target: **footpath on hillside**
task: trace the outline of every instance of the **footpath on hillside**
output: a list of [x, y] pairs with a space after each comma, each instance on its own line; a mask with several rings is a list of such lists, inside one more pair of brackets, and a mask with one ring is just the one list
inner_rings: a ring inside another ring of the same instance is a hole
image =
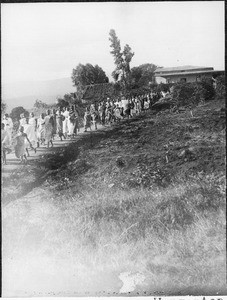
[[[74, 143], [80, 139], [85, 135], [90, 135], [94, 134], [95, 131], [92, 127], [92, 131], [90, 131], [84, 132], [84, 128], [81, 128], [77, 135], [73, 139], [69, 138], [64, 139], [61, 141], [57, 136], [53, 141], [53, 147], [48, 148], [44, 145], [40, 145], [40, 147], [36, 149], [36, 153], [35, 154], [34, 150], [29, 150], [30, 157], [29, 155], [27, 158], [28, 160], [26, 164], [22, 164], [19, 159], [15, 156], [15, 152], [13, 151], [9, 154], [7, 154], [7, 164], [2, 164], [2, 177], [5, 177], [4, 178], [9, 176], [20, 167], [34, 163], [37, 160], [44, 155], [49, 153], [50, 154], [60, 150], [61, 149], [67, 147], [69, 144]], [[102, 130], [107, 128], [109, 127], [105, 126], [99, 124], [97, 125], [98, 129], [96, 130]]]
[[[104, 126], [98, 125], [98, 130], [84, 133], [82, 130], [74, 140], [54, 140], [54, 147], [49, 149], [42, 147], [38, 148], [36, 155], [32, 150], [27, 165], [21, 165], [15, 155], [11, 154], [7, 156], [8, 164], [2, 167], [3, 191], [3, 203], [7, 203], [29, 192], [35, 187], [39, 186], [49, 178], [51, 185], [67, 186], [65, 178], [70, 181], [72, 186], [77, 186], [77, 180], [87, 174], [92, 176], [91, 170], [97, 168], [101, 171], [95, 176], [94, 180], [99, 178], [101, 182], [105, 181], [107, 186], [112, 186], [116, 188], [148, 187], [157, 186], [166, 187], [177, 178], [182, 178], [198, 173], [202, 174], [223, 171], [225, 150], [225, 104], [223, 100], [209, 102], [199, 106], [194, 111], [193, 117], [190, 110], [185, 109], [180, 112], [173, 113], [168, 110], [158, 111], [151, 111], [128, 120], [123, 120], [110, 126]], [[77, 173], [71, 170], [73, 163]], [[81, 157], [80, 166], [77, 160]]]

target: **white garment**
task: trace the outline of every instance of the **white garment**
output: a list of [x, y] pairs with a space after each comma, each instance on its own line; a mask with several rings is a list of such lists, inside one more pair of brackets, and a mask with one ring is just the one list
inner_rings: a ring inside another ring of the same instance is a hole
[[69, 135], [73, 135], [75, 126], [75, 122], [73, 123], [70, 119], [69, 117], [68, 122], [68, 133]]
[[121, 100], [122, 104], [122, 106], [124, 110], [124, 112], [126, 108], [128, 103], [130, 102], [126, 99], [123, 100]]
[[[36, 147], [37, 139], [37, 137], [34, 126], [33, 126], [30, 124], [25, 124], [24, 127], [24, 133], [26, 133], [29, 140], [33, 146], [34, 147]], [[29, 143], [26, 139], [25, 144], [26, 142], [26, 148], [28, 148], [30, 144]]]
[[25, 117], [21, 119], [20, 119], [19, 123], [20, 121], [20, 126], [24, 126], [26, 123], [26, 118]]
[[144, 109], [149, 109], [149, 103], [150, 102], [146, 101], [144, 103]]
[[42, 139], [44, 139], [44, 136], [45, 132], [44, 134], [45, 128], [44, 129], [45, 123], [45, 119], [44, 119], [41, 117], [40, 117], [37, 122], [37, 128], [38, 126], [37, 131], [37, 138], [41, 140]]
[[65, 118], [63, 122], [63, 134], [64, 134], [68, 133], [68, 129], [69, 117], [69, 111], [66, 111], [61, 114], [65, 117]]
[[3, 123], [5, 124], [5, 129], [7, 132], [9, 136], [9, 141], [11, 145], [12, 137], [12, 135], [13, 123], [11, 118], [9, 117], [6, 119], [5, 117], [2, 122]]
[[6, 147], [7, 148], [11, 146], [10, 137], [8, 131], [4, 129], [5, 130], [1, 130], [1, 139], [2, 147]]

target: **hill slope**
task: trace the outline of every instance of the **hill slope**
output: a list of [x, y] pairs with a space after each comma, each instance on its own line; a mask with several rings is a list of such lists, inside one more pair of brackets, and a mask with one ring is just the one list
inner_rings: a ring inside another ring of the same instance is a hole
[[[127, 292], [131, 295], [205, 295], [226, 293], [225, 276], [225, 119], [224, 99], [207, 103], [194, 109], [193, 118], [188, 110], [173, 114], [168, 110], [158, 113], [152, 112], [131, 120], [126, 120], [119, 124], [99, 132], [88, 133], [83, 139], [65, 149], [40, 159], [37, 165], [30, 165], [20, 170], [4, 182], [3, 226], [4, 260], [9, 259], [5, 267], [12, 275], [5, 279], [5, 294], [12, 297], [16, 291], [21, 295], [38, 295], [41, 289], [43, 295], [114, 295]], [[13, 292], [10, 288], [15, 277]]]
[[22, 106], [27, 109], [32, 108], [34, 104], [36, 99], [42, 100], [44, 103], [51, 104], [55, 102], [57, 96], [64, 96], [64, 94], [74, 92], [76, 91], [72, 84], [71, 78], [62, 78], [58, 79], [45, 81], [17, 82], [8, 84], [2, 84], [2, 99], [6, 102], [7, 106], [7, 110], [9, 111], [16, 106]]

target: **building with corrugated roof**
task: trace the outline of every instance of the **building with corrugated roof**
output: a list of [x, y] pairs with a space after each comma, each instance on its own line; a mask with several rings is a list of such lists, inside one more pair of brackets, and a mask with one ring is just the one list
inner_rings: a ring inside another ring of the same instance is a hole
[[157, 83], [162, 83], [160, 82], [168, 83], [189, 82], [195, 82], [200, 81], [203, 76], [209, 77], [210, 78], [214, 77], [214, 78], [220, 75], [224, 75], [224, 71], [222, 70], [214, 70], [213, 67], [209, 67], [189, 66], [181, 66], [179, 67], [163, 68], [159, 68], [155, 70], [155, 79]]

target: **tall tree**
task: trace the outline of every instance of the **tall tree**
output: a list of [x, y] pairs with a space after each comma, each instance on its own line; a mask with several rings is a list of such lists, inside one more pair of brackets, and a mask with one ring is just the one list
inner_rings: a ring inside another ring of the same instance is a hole
[[130, 80], [130, 63], [134, 54], [134, 53], [131, 48], [127, 43], [125, 46], [123, 51], [121, 51], [121, 48], [120, 41], [118, 38], [114, 29], [111, 29], [109, 35], [110, 35], [109, 39], [111, 43], [110, 47], [112, 48], [111, 52], [110, 52], [114, 57], [115, 69], [112, 73], [113, 79], [114, 77], [115, 82], [119, 82], [121, 85], [124, 94], [129, 86]]
[[103, 83], [107, 83], [110, 81], [109, 80], [105, 73], [103, 69], [97, 65], [93, 66], [93, 65], [88, 63], [87, 65], [80, 64], [74, 69], [73, 69], [71, 78], [73, 82], [74, 86], [78, 87], [77, 88], [78, 95], [81, 95], [86, 85], [90, 85]]

